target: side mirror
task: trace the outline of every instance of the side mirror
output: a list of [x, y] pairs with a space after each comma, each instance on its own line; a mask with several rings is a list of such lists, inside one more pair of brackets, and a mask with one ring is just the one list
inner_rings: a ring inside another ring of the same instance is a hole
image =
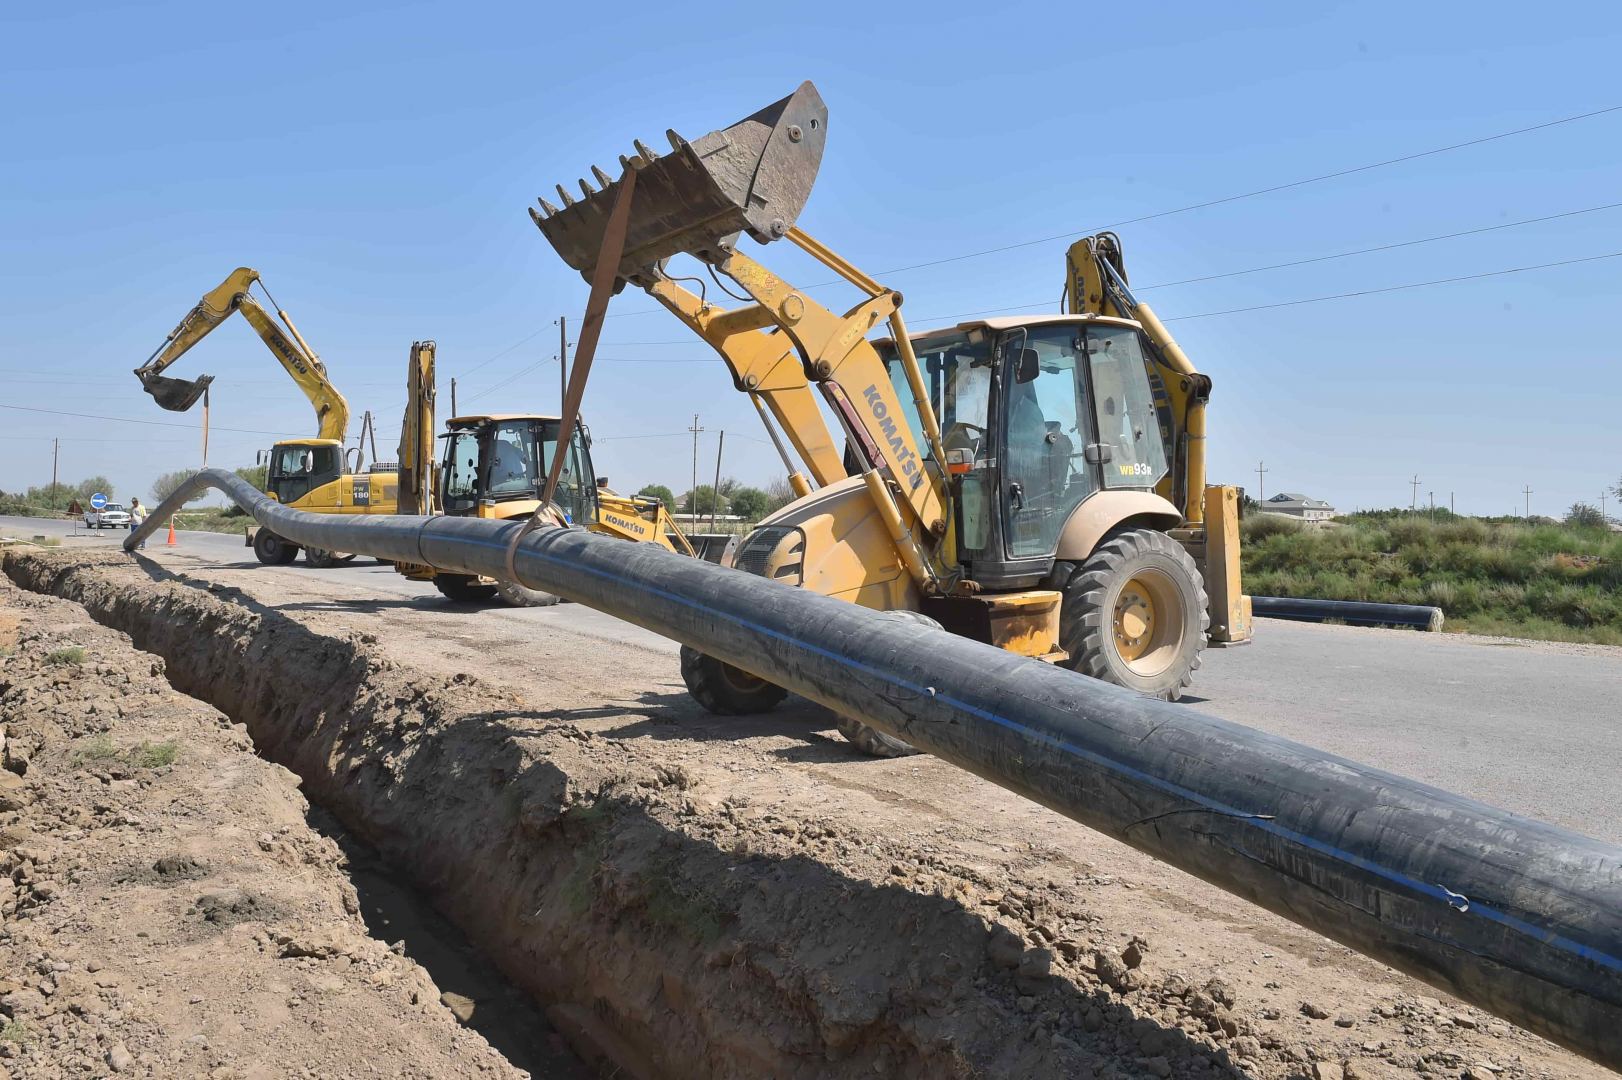
[[605, 476], [600, 477], [595, 477], [595, 485], [600, 488], [605, 488], [609, 486], [609, 479]]
[[1084, 452], [1084, 459], [1087, 464], [1096, 465], [1110, 462], [1113, 456], [1112, 449], [1108, 444], [1095, 443], [1086, 446]]
[[1021, 348], [1016, 365], [1015, 376], [1016, 383], [1024, 384], [1035, 381], [1039, 374], [1039, 358], [1036, 350], [1028, 348]]

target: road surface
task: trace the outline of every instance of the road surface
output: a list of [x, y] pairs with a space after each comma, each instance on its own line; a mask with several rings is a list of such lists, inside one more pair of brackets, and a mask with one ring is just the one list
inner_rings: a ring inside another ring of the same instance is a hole
[[[1258, 620], [1255, 643], [1238, 649], [1208, 650], [1188, 701], [1191, 707], [1607, 840], [1622, 843], [1622, 816], [1615, 813], [1622, 773], [1622, 648], [1588, 646]], [[555, 608], [488, 611], [510, 628], [530, 623], [674, 656], [676, 643], [590, 609], [563, 604]], [[177, 548], [166, 548], [161, 533], [148, 544], [148, 556], [194, 564], [195, 570], [260, 567], [238, 535], [180, 532]], [[300, 561], [284, 571], [289, 574], [329, 576], [349, 589], [431, 605], [446, 603], [429, 584], [409, 581], [368, 559], [338, 568], [312, 571]], [[0, 517], [0, 536], [60, 536], [64, 547], [114, 548], [127, 534], [71, 528], [72, 523]]]

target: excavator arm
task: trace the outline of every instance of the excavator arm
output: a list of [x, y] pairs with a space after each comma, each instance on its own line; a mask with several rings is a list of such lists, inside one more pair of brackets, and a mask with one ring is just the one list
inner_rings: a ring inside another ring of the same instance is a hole
[[185, 316], [143, 366], [134, 371], [145, 389], [163, 409], [185, 411], [197, 402], [214, 378], [208, 375], [189, 381], [163, 376], [164, 371], [235, 312], [241, 313], [315, 408], [318, 420], [317, 437], [342, 442], [346, 437], [349, 414], [347, 402], [327, 377], [325, 365], [306, 343], [283, 309], [275, 308], [280, 324], [271, 318], [248, 290], [260, 280], [257, 270], [240, 266], [208, 294]]

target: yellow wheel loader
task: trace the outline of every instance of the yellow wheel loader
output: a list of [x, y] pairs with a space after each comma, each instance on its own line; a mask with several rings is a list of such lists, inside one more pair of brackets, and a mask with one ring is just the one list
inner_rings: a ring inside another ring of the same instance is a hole
[[[1237, 490], [1205, 485], [1204, 410], [1210, 388], [1150, 310], [1131, 296], [1113, 236], [1092, 237], [1071, 250], [1068, 313], [970, 321], [948, 329], [911, 336], [902, 319], [900, 297], [795, 227], [819, 169], [829, 116], [810, 82], [745, 120], [690, 142], [669, 131], [670, 153], [660, 155], [638, 140], [616, 180], [593, 168], [598, 188], [581, 179], [579, 199], [559, 184], [560, 206], [542, 198], [530, 216], [562, 258], [591, 281], [600, 266], [613, 268], [615, 292], [627, 282], [646, 291], [718, 352], [737, 389], [753, 399], [801, 497], [759, 524], [733, 551], [733, 568], [921, 621], [1158, 697], [1176, 700], [1193, 676], [1207, 641], [1231, 644], [1249, 639], [1249, 605], [1238, 589]], [[736, 715], [770, 709], [785, 692], [754, 675], [684, 648], [681, 669], [692, 696], [713, 712]], [[744, 232], [761, 245], [785, 239], [854, 287], [862, 299], [839, 314], [738, 249]], [[734, 283], [752, 302], [728, 310], [664, 267], [677, 254], [689, 255]], [[862, 749], [885, 756], [911, 752], [907, 745], [848, 718], [840, 730]]]
[[[186, 411], [204, 397], [214, 376], [206, 375], [190, 381], [164, 376], [164, 371], [235, 312], [241, 314], [314, 407], [319, 424], [315, 438], [283, 440], [270, 447], [267, 464], [267, 494], [290, 507], [315, 512], [345, 514], [392, 514], [396, 511], [397, 479], [394, 465], [375, 462], [363, 473], [359, 448], [345, 448], [350, 411], [346, 400], [329, 379], [325, 365], [266, 290], [257, 271], [241, 266], [201, 299], [135, 373], [145, 389], [164, 410]], [[262, 563], [285, 566], [296, 559], [300, 547], [262, 528], [250, 527], [246, 540]], [[306, 548], [305, 561], [316, 566], [331, 566], [353, 556]], [[281, 323], [271, 318], [249, 290], [256, 284], [264, 292]]]
[[[425, 341], [412, 344], [400, 456], [400, 504], [402, 513], [463, 515], [502, 520], [525, 520], [537, 510], [547, 471], [558, 451], [562, 423], [559, 417], [530, 414], [490, 414], [458, 416], [447, 421], [442, 457], [437, 465], [434, 459], [435, 342]], [[694, 549], [659, 501], [618, 495], [592, 472], [590, 429], [577, 424], [564, 451], [566, 457], [553, 503], [564, 520], [604, 534], [638, 542], [651, 542], [690, 556]], [[431, 581], [446, 598], [467, 603], [496, 599], [517, 607], [551, 606], [559, 601], [556, 595], [498, 579], [450, 573], [415, 564], [395, 564], [398, 571], [412, 580]]]

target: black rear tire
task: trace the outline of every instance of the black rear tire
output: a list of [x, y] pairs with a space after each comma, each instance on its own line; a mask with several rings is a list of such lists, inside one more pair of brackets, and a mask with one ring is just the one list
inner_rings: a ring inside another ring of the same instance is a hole
[[497, 590], [496, 585], [479, 583], [472, 575], [440, 573], [434, 576], [433, 583], [437, 590], [448, 599], [462, 603], [478, 603], [487, 602], [495, 598]]
[[1058, 562], [1047, 584], [1061, 593], [1060, 644], [1070, 655], [1063, 665], [1079, 673], [1171, 702], [1178, 700], [1198, 669], [1209, 623], [1206, 592], [1197, 566], [1181, 545], [1164, 532], [1151, 529], [1127, 529], [1106, 538], [1085, 562]]
[[680, 651], [680, 666], [683, 679], [692, 697], [710, 713], [725, 716], [751, 715], [770, 711], [785, 699], [788, 692], [782, 688], [684, 645]]
[[262, 527], [255, 532], [253, 546], [254, 553], [262, 564], [284, 566], [292, 563], [298, 555], [299, 548], [266, 529]]

